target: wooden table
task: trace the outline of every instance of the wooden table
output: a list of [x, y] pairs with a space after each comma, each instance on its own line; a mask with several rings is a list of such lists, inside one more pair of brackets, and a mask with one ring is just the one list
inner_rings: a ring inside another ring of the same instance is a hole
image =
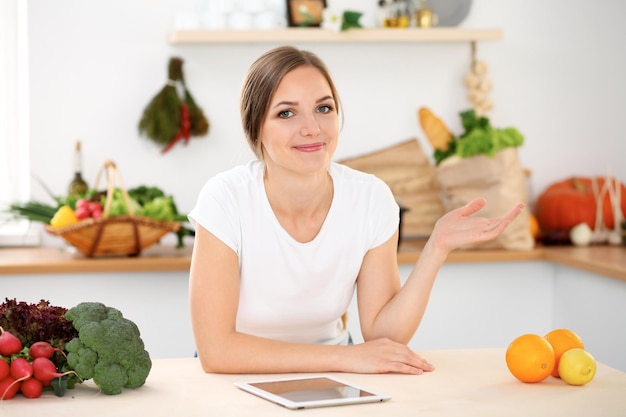
[[503, 349], [471, 349], [465, 350], [444, 350], [420, 352], [438, 368], [433, 372], [418, 376], [389, 374], [379, 375], [337, 374], [340, 378], [368, 388], [390, 394], [393, 398], [387, 402], [294, 411], [286, 409], [242, 391], [233, 385], [234, 381], [265, 379], [268, 375], [228, 375], [206, 374], [201, 370], [198, 359], [157, 359], [145, 385], [137, 390], [126, 390], [119, 396], [105, 396], [89, 381], [68, 392], [65, 397], [57, 397], [48, 391], [39, 399], [28, 399], [22, 396], [0, 403], [0, 416], [44, 415], [53, 416], [98, 416], [211, 417], [238, 416], [262, 417], [267, 416], [387, 416], [391, 417], [410, 416], [531, 416], [535, 417], [546, 416], [594, 416], [609, 417], [626, 415], [626, 374], [599, 363], [595, 379], [585, 386], [571, 386], [559, 379], [550, 377], [540, 383], [528, 384], [515, 380], [506, 367]]

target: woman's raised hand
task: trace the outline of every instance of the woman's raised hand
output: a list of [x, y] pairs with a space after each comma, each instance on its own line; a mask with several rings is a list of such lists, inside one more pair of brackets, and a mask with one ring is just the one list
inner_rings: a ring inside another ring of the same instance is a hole
[[433, 244], [440, 248], [450, 251], [466, 245], [487, 241], [495, 238], [520, 214], [524, 207], [524, 203], [519, 203], [512, 208], [507, 214], [501, 217], [491, 218], [482, 217], [474, 215], [485, 206], [486, 202], [485, 198], [478, 198], [471, 201], [464, 206], [452, 210], [440, 218], [436, 223], [430, 238]]

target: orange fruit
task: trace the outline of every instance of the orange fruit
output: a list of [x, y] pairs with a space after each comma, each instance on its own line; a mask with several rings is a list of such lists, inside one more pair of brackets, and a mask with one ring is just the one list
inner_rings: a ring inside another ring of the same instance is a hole
[[554, 350], [549, 342], [542, 336], [535, 334], [524, 334], [513, 340], [507, 348], [506, 353], [506, 362], [509, 370], [519, 381], [530, 383], [539, 382], [547, 378], [551, 373], [554, 368], [555, 360]]
[[532, 214], [530, 214], [529, 217], [529, 228], [531, 236], [535, 239], [539, 238], [539, 233], [540, 229], [538, 221], [536, 217]]
[[547, 341], [552, 345], [555, 355], [555, 364], [553, 369], [551, 375], [555, 377], [559, 377], [559, 362], [561, 355], [570, 349], [575, 348], [585, 349], [582, 339], [574, 332], [568, 329], [556, 329], [551, 331], [544, 336]]

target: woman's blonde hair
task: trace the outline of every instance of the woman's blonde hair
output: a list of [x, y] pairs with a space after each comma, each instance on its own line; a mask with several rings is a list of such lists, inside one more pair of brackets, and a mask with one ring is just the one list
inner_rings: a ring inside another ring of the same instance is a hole
[[281, 46], [268, 51], [261, 56], [250, 66], [242, 87], [240, 103], [241, 116], [244, 133], [253, 152], [259, 159], [263, 160], [262, 147], [260, 137], [262, 127], [272, 99], [278, 86], [286, 74], [295, 69], [302, 66], [311, 66], [319, 70], [329, 84], [336, 107], [339, 111], [341, 104], [337, 91], [327, 68], [323, 61], [314, 53], [289, 46]]

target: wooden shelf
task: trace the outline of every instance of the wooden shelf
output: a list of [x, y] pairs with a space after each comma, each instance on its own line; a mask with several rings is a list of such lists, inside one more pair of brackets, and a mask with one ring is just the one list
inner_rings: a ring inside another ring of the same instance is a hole
[[368, 29], [352, 29], [342, 32], [338, 32], [316, 28], [289, 28], [273, 30], [193, 30], [175, 31], [169, 34], [169, 43], [176, 44], [223, 43], [265, 43], [286, 42], [337, 43], [346, 42], [350, 43], [365, 42], [375, 43], [382, 42], [466, 42], [496, 40], [502, 39], [502, 29], [447, 28], [442, 27], [425, 29], [415, 28], [398, 29], [392, 28]]

